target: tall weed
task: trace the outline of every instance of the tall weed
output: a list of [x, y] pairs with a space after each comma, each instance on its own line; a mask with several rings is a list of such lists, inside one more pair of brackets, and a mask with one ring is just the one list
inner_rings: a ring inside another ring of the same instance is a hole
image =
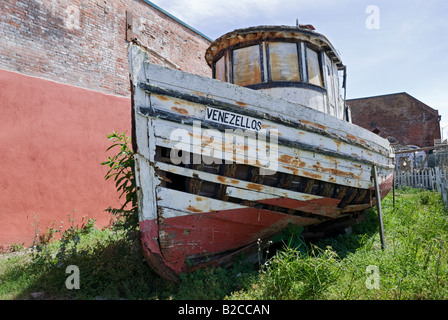
[[112, 146], [108, 147], [106, 151], [117, 150], [115, 154], [108, 157], [108, 160], [101, 163], [109, 168], [105, 178], [106, 180], [113, 179], [120, 198], [125, 197], [124, 201], [121, 207], [117, 208], [110, 207], [106, 210], [116, 217], [115, 227], [127, 231], [127, 236], [131, 238], [135, 238], [136, 231], [138, 228], [138, 218], [136, 186], [134, 167], [134, 154], [131, 145], [131, 137], [127, 136], [126, 132], [119, 133], [115, 131], [106, 137], [112, 142]]

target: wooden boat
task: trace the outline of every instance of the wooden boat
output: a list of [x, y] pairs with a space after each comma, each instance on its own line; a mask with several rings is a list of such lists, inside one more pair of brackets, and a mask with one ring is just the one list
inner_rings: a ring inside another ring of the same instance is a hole
[[305, 232], [321, 232], [339, 227], [344, 228], [360, 221], [365, 210], [375, 205], [372, 171], [373, 165], [377, 170], [381, 197], [385, 196], [393, 184], [394, 154], [388, 141], [373, 133], [351, 123], [349, 108], [341, 97], [339, 73], [345, 74], [345, 68], [337, 52], [326, 38], [309, 27], [262, 26], [232, 31], [214, 41], [206, 53], [206, 59], [213, 71], [213, 79], [203, 77], [151, 64], [145, 50], [134, 44], [129, 48], [133, 110], [133, 131], [141, 239], [147, 260], [160, 275], [176, 281], [180, 273], [211, 265], [223, 265], [231, 263], [234, 256], [258, 251], [259, 246], [291, 224], [305, 227]]

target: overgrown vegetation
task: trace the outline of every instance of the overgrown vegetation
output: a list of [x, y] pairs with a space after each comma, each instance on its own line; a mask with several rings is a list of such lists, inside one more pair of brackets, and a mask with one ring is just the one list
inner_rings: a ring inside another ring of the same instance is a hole
[[[68, 216], [69, 225], [66, 229], [51, 227], [41, 234], [36, 233], [35, 243], [30, 249], [18, 244], [11, 251], [0, 256], [0, 299], [167, 299], [336, 299], [421, 299], [436, 300], [448, 298], [448, 262], [447, 251], [448, 229], [448, 214], [439, 194], [425, 190], [409, 189], [398, 189], [394, 208], [391, 194], [383, 200], [383, 215], [387, 250], [381, 250], [376, 210], [367, 211], [367, 221], [353, 228], [354, 232], [308, 244], [301, 236], [302, 228], [291, 226], [275, 240], [283, 244], [280, 249], [273, 253], [273, 246], [269, 247], [271, 258], [256, 265], [248, 264], [242, 259], [229, 269], [210, 268], [183, 275], [181, 284], [174, 284], [161, 278], [153, 272], [144, 259], [136, 233], [138, 231], [132, 151], [129, 147], [130, 138], [123, 134], [114, 133], [107, 137], [113, 142], [109, 150], [119, 150], [103, 164], [110, 168], [105, 179], [112, 179], [125, 198], [123, 206], [117, 209], [109, 208], [109, 212], [114, 215], [116, 222], [113, 227], [100, 230], [96, 228], [93, 220], [76, 221], [75, 214]], [[80, 271], [80, 289], [67, 289], [65, 281], [69, 275], [65, 271], [68, 265], [76, 265]]]
[[113, 156], [109, 156], [107, 161], [100, 164], [109, 167], [109, 169], [105, 177], [106, 180], [113, 179], [120, 198], [125, 197], [125, 200], [120, 208], [108, 208], [106, 211], [110, 212], [115, 218], [115, 227], [126, 231], [126, 236], [132, 239], [136, 234], [138, 227], [138, 218], [137, 203], [136, 184], [134, 170], [134, 155], [131, 146], [131, 138], [124, 132], [122, 133], [114, 132], [106, 137], [113, 143], [106, 151], [119, 149]]
[[[299, 254], [298, 250], [288, 247], [278, 252], [272, 260], [250, 282], [244, 289], [231, 295], [232, 299], [386, 299], [418, 299], [439, 300], [448, 298], [448, 262], [447, 251], [448, 229], [448, 214], [438, 193], [424, 190], [408, 189], [398, 191], [394, 208], [391, 194], [382, 201], [386, 242], [386, 251], [381, 249], [376, 211], [371, 209], [367, 214], [368, 220], [362, 224], [355, 227], [351, 235], [346, 234], [333, 238], [322, 240], [315, 244], [309, 244], [306, 255]], [[371, 273], [372, 266], [377, 268], [377, 286]]]

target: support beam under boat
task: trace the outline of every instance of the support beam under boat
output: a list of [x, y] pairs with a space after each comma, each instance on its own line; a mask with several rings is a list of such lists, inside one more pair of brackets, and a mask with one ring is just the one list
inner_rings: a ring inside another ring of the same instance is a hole
[[379, 228], [381, 243], [382, 248], [384, 251], [386, 247], [384, 235], [383, 221], [382, 216], [381, 199], [380, 190], [377, 177], [378, 177], [377, 173], [377, 169], [375, 165], [372, 168], [372, 173], [374, 180], [374, 184], [376, 197], [377, 205], [377, 209], [379, 221]]

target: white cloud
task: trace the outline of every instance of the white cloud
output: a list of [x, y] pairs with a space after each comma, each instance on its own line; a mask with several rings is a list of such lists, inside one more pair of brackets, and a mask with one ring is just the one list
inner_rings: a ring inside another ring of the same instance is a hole
[[[388, 0], [337, 0], [174, 0], [149, 0], [213, 39], [237, 28], [261, 25], [294, 25], [297, 17], [302, 24], [313, 24], [320, 33], [324, 34], [341, 54], [343, 62], [348, 65], [348, 94], [353, 97], [385, 94], [405, 91], [439, 111], [443, 119], [448, 121], [448, 100], [447, 93], [448, 84], [445, 79], [448, 61], [443, 54], [448, 51], [448, 42], [444, 40], [448, 31], [448, 21], [445, 16], [448, 9], [448, 1], [436, 0], [418, 0], [397, 2]], [[365, 21], [368, 16], [365, 11], [369, 4], [377, 5], [380, 11], [380, 30], [368, 30], [365, 26]]]
[[[337, 2], [330, 0], [309, 1], [305, 0], [219, 0], [151, 0], [156, 4], [181, 20], [207, 35], [214, 37], [219, 36], [234, 29], [251, 26], [275, 24], [286, 25], [295, 25], [296, 19], [299, 19], [300, 23], [313, 24], [316, 17], [322, 18], [324, 15], [332, 13], [332, 7], [336, 7], [350, 0], [341, 0]], [[219, 31], [215, 30], [221, 26]]]

